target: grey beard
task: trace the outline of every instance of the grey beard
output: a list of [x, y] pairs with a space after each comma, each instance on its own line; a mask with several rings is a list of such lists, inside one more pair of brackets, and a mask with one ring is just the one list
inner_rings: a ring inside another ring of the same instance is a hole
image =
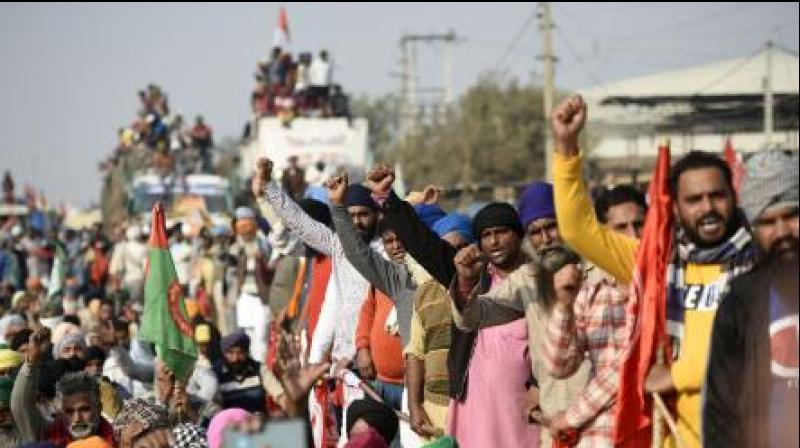
[[90, 424], [81, 424], [69, 425], [68, 430], [69, 434], [76, 440], [86, 438], [92, 435], [97, 427], [99, 422], [96, 421]]

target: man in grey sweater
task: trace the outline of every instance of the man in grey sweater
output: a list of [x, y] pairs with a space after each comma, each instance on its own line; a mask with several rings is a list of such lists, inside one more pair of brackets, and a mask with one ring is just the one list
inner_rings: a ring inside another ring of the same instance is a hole
[[350, 217], [344, 204], [344, 195], [350, 183], [346, 174], [332, 179], [325, 184], [329, 191], [334, 226], [341, 242], [346, 258], [361, 275], [372, 285], [394, 301], [401, 340], [404, 346], [408, 343], [409, 339], [413, 300], [413, 296], [418, 286], [406, 264], [387, 259], [384, 255], [370, 247], [358, 233]]

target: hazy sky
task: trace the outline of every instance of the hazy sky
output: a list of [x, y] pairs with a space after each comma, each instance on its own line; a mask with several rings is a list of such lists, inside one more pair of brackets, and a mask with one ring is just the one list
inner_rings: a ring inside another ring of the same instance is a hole
[[[255, 61], [268, 53], [279, 7], [277, 3], [69, 5], [2, 3], [0, 13], [0, 170], [11, 170], [19, 184], [31, 183], [44, 191], [52, 201], [84, 205], [98, 200], [100, 179], [96, 164], [114, 147], [116, 128], [131, 121], [138, 106], [136, 92], [151, 81], [164, 86], [172, 108], [189, 117], [202, 112], [218, 136], [238, 135], [249, 113], [248, 101]], [[527, 82], [542, 71], [536, 56], [540, 45], [534, 3], [404, 4], [286, 3], [292, 37], [291, 52], [328, 48], [336, 63], [335, 76], [350, 93], [380, 95], [399, 89], [399, 39], [403, 33], [441, 33], [451, 29], [461, 38], [454, 52], [454, 83], [456, 95], [475, 82], [480, 73], [495, 69]], [[558, 4], [554, 2], [555, 48], [559, 59], [556, 76], [560, 88], [577, 88], [626, 77], [697, 65], [716, 60], [750, 55], [769, 39], [797, 53], [798, 47], [798, 3]], [[441, 86], [443, 47], [435, 45], [419, 49], [419, 86]]]

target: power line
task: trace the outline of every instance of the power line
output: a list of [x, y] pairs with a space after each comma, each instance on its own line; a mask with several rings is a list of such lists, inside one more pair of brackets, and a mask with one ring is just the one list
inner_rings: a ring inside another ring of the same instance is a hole
[[[606, 40], [613, 41], [620, 41], [641, 40], [655, 37], [664, 33], [676, 31], [701, 23], [708, 21], [709, 19], [717, 19], [724, 15], [737, 14], [745, 11], [753, 7], [759, 6], [759, 3], [751, 4], [739, 4], [733, 5], [702, 15], [689, 18], [685, 20], [676, 22], [664, 27], [633, 34], [612, 37]], [[719, 23], [717, 20], [710, 23]]]
[[557, 27], [555, 27], [556, 32], [562, 40], [569, 51], [572, 55], [578, 62], [592, 81], [594, 82], [595, 86], [601, 87], [603, 83], [593, 72], [575, 50], [570, 43], [563, 32]]
[[502, 72], [501, 68], [505, 62], [506, 58], [508, 57], [517, 45], [525, 33], [534, 21], [537, 15], [535, 8], [524, 22], [523, 25], [513, 38], [501, 56], [497, 61], [494, 66], [498, 72]]
[[753, 58], [762, 52], [763, 47], [759, 47], [756, 51], [751, 54], [737, 64], [732, 67], [717, 78], [711, 81], [699, 89], [697, 90], [696, 94], [701, 94], [723, 81], [738, 71], [753, 60]]

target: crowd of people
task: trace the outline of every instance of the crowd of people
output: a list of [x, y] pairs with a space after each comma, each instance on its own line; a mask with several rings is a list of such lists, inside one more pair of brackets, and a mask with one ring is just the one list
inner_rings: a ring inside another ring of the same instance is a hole
[[[55, 223], [39, 228], [14, 218], [2, 224], [0, 351], [0, 447], [277, 447], [282, 440], [302, 440], [310, 447], [611, 447], [620, 445], [619, 397], [624, 359], [641, 334], [631, 287], [650, 199], [630, 185], [606, 189], [593, 201], [583, 179], [584, 158], [577, 142], [588, 112], [581, 98], [574, 95], [553, 112], [554, 158], [552, 184], [536, 180], [525, 189], [517, 203], [491, 202], [472, 216], [442, 210], [433, 186], [402, 199], [393, 192], [394, 171], [381, 163], [368, 172], [364, 184], [351, 184], [344, 174], [326, 180], [326, 195], [303, 195], [303, 170], [294, 165], [287, 169], [298, 181], [276, 182], [271, 160], [260, 160], [251, 180], [252, 207], [238, 208], [230, 231], [207, 227], [191, 238], [175, 227], [166, 236], [178, 283], [167, 295], [183, 302], [197, 356], [189, 377], [178, 376], [165, 357], [139, 336], [146, 300], [169, 300], [151, 294], [148, 275], [149, 235], [160, 231], [131, 225], [115, 245], [98, 231], [74, 232]], [[798, 445], [798, 207], [800, 200], [797, 153], [766, 149], [749, 157], [740, 191], [735, 191], [729, 166], [716, 154], [694, 150], [676, 159], [670, 170], [668, 190], [675, 222], [665, 290], [667, 343], [663, 363], [648, 362], [643, 394], [659, 394], [669, 403], [676, 431], [659, 435], [672, 447], [789, 447]], [[153, 110], [165, 112], [165, 100], [152, 102]]]
[[[133, 163], [137, 171], [151, 170], [158, 174], [175, 173], [179, 175], [206, 173], [211, 173], [214, 168], [214, 142], [213, 131], [202, 115], [196, 115], [193, 124], [186, 123], [183, 115], [171, 111], [167, 95], [159, 85], [152, 83], [137, 93], [140, 104], [133, 122], [129, 125], [118, 129], [118, 143], [112, 154], [101, 165], [102, 170], [109, 171], [121, 163], [121, 159], [127, 156], [129, 164]], [[136, 163], [130, 161], [131, 157], [139, 159]]]
[[315, 57], [309, 52], [301, 52], [295, 61], [291, 53], [285, 51], [280, 47], [274, 47], [268, 60], [258, 62], [255, 77], [256, 84], [251, 95], [251, 106], [253, 114], [257, 117], [272, 116], [278, 117], [287, 127], [295, 117], [305, 116], [316, 117], [339, 117], [350, 118], [349, 102], [340, 85], [333, 83], [333, 66], [327, 51], [322, 49]]

